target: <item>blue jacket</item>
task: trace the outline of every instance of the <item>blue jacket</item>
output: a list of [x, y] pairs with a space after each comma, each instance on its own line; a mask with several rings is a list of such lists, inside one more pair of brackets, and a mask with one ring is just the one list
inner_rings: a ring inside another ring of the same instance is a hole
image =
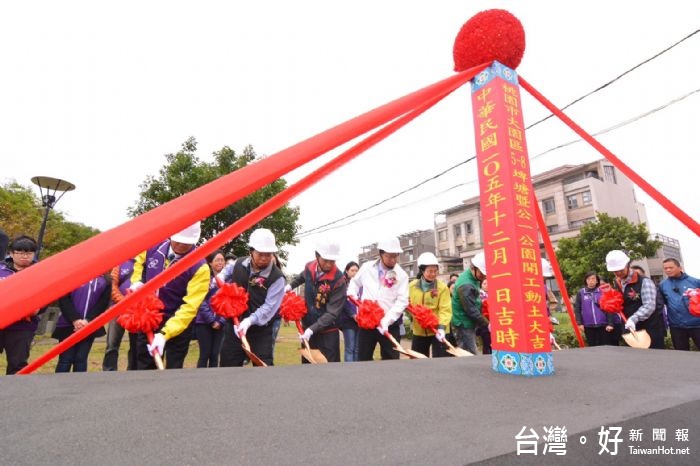
[[693, 316], [689, 312], [689, 298], [683, 294], [689, 289], [700, 288], [700, 279], [692, 277], [685, 273], [681, 273], [680, 277], [674, 278], [668, 278], [659, 284], [659, 289], [663, 295], [667, 308], [667, 313], [670, 327], [687, 328], [700, 328], [700, 317]]
[[212, 308], [210, 302], [211, 298], [219, 289], [215, 278], [213, 275], [210, 281], [209, 291], [199, 308], [195, 318], [195, 324], [199, 324], [210, 325], [217, 321], [223, 326], [225, 322], [225, 318], [216, 314]]

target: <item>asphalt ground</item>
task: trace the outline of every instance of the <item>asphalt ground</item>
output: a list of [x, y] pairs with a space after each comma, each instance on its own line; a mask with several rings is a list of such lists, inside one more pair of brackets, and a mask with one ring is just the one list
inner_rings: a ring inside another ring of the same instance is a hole
[[[559, 351], [554, 354], [555, 375], [536, 379], [493, 373], [490, 356], [255, 368], [233, 368], [15, 376], [0, 378], [1, 421], [0, 462], [10, 465], [159, 464], [318, 464], [341, 465], [392, 464], [584, 464], [700, 464], [700, 354], [665, 350], [639, 350], [623, 347], [600, 347]], [[566, 428], [565, 455], [543, 454], [545, 428]], [[689, 454], [632, 455], [630, 447], [688, 448]], [[538, 454], [524, 453], [526, 440], [516, 440], [517, 435], [532, 435], [530, 429], [539, 435]], [[601, 452], [602, 429], [614, 434], [610, 427], [620, 427], [619, 442], [607, 443], [608, 451]], [[652, 429], [666, 429], [666, 441], [652, 440]], [[631, 430], [642, 430], [642, 439], [630, 440]]]

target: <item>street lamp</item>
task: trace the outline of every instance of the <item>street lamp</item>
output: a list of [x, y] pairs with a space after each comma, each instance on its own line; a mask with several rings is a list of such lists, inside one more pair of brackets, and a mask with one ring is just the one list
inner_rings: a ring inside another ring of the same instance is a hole
[[[43, 243], [43, 238], [48, 218], [49, 212], [67, 191], [71, 191], [75, 189], [75, 185], [67, 181], [50, 177], [40, 176], [31, 178], [32, 183], [39, 186], [42, 204], [45, 208], [44, 216], [40, 228], [37, 244], [36, 258], [38, 261]], [[58, 192], [62, 193], [57, 198], [56, 195]]]

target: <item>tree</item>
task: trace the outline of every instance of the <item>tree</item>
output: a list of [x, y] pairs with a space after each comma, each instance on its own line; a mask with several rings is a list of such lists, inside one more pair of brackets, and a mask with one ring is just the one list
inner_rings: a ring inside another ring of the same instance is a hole
[[[178, 153], [165, 155], [166, 163], [160, 170], [158, 177], [148, 176], [141, 186], [140, 197], [136, 205], [128, 210], [132, 217], [148, 211], [214, 180], [255, 162], [258, 158], [252, 146], [246, 146], [240, 154], [227, 146], [213, 153], [214, 162], [204, 162], [196, 156], [197, 142], [192, 136], [182, 144], [182, 148]], [[202, 221], [202, 238], [211, 238], [275, 195], [284, 190], [288, 183], [283, 179], [278, 179]], [[248, 251], [247, 243], [251, 230], [261, 227], [267, 228], [274, 232], [278, 245], [298, 243], [295, 237], [298, 231], [299, 209], [287, 204], [249, 230], [234, 238], [222, 248], [226, 254], [232, 253], [237, 256], [247, 255]], [[286, 253], [280, 250], [280, 256], [286, 259]]]
[[[26, 235], [36, 239], [39, 231], [43, 216], [44, 208], [39, 198], [30, 187], [23, 186], [15, 182], [11, 182], [0, 186], [0, 224], [10, 238], [20, 235]], [[52, 209], [49, 214], [42, 248], [41, 257], [45, 258], [57, 253], [98, 234], [99, 230], [80, 223], [66, 221], [62, 213]]]
[[583, 285], [585, 274], [589, 271], [594, 271], [608, 280], [612, 280], [612, 274], [606, 271], [605, 257], [610, 250], [617, 249], [624, 250], [632, 260], [636, 260], [653, 256], [661, 245], [661, 242], [650, 239], [648, 230], [644, 224], [633, 224], [623, 217], [612, 217], [605, 213], [598, 213], [596, 221], [585, 224], [581, 229], [578, 237], [559, 239], [556, 255], [564, 277], [567, 281], [569, 290], [572, 294]]

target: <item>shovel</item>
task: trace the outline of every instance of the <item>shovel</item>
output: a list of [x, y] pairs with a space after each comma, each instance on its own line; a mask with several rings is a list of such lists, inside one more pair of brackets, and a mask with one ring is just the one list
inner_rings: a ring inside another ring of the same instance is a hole
[[[303, 358], [312, 364], [323, 364], [328, 362], [326, 358], [320, 350], [310, 348], [309, 344], [307, 340], [303, 340], [304, 347], [299, 349], [299, 352]], [[301, 325], [300, 321], [296, 320], [295, 323], [300, 337], [304, 332], [304, 330]]]
[[450, 343], [446, 338], [443, 342], [447, 347], [446, 351], [456, 357], [467, 357], [474, 356], [472, 353], [459, 347], [456, 347]]
[[[651, 339], [646, 330], [642, 330], [632, 331], [622, 334], [622, 336], [625, 341], [630, 347], [642, 349], [648, 349], [651, 344]], [[621, 311], [619, 314], [625, 324], [627, 321], [627, 319]]]
[[423, 354], [410, 349], [403, 348], [401, 344], [387, 331], [383, 334], [393, 345], [395, 350], [401, 354], [407, 355], [410, 359], [424, 359], [428, 357]]
[[[252, 352], [248, 341], [244, 333], [243, 335], [238, 335], [241, 341], [242, 348], [251, 362], [252, 362], [254, 366], [267, 367], [266, 363], [262, 360], [254, 353]], [[235, 325], [238, 326], [239, 324], [239, 320], [236, 316], [233, 320]]]

